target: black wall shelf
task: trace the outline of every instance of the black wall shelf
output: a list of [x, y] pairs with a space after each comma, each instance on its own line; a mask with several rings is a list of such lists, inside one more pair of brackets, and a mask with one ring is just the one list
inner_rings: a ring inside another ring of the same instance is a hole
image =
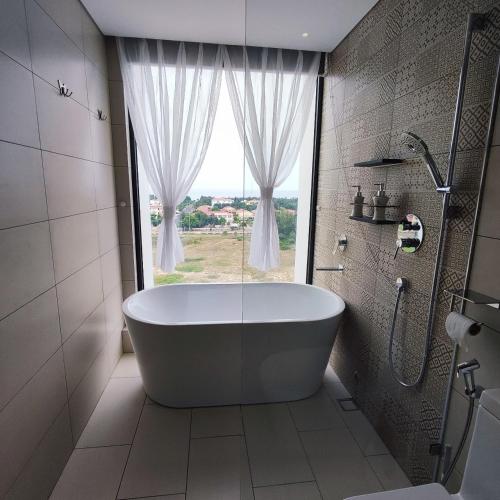
[[400, 221], [392, 220], [373, 220], [373, 218], [369, 216], [364, 216], [360, 217], [350, 216], [349, 218], [356, 221], [361, 222], [377, 225], [390, 225], [399, 224]]
[[353, 167], [380, 167], [395, 166], [400, 165], [406, 161], [402, 159], [383, 158], [379, 159], [375, 159], [367, 161], [355, 163]]

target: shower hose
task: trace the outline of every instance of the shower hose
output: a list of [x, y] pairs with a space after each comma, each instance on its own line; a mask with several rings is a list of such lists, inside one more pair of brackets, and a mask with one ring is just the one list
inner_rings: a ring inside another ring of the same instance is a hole
[[443, 474], [441, 482], [442, 485], [446, 485], [446, 484], [450, 477], [459, 459], [467, 438], [470, 428], [472, 420], [474, 408], [474, 397], [469, 396], [469, 404], [465, 427], [459, 444], [456, 453], [447, 470]]
[[427, 353], [426, 351], [419, 375], [415, 382], [407, 382], [398, 374], [394, 365], [393, 358], [394, 337], [398, 311], [401, 297], [407, 283], [405, 278], [398, 278], [397, 284], [398, 290], [397, 296], [392, 319], [389, 343], [389, 364], [391, 373], [395, 381], [399, 383], [401, 386], [409, 388], [417, 386], [421, 381], [427, 360]]
[[[406, 286], [406, 280], [403, 278], [399, 278], [397, 282], [398, 291], [392, 320], [389, 343], [389, 363], [392, 376], [399, 384], [405, 387], [415, 387], [420, 381], [420, 374], [416, 382], [412, 383], [405, 382], [397, 372], [394, 366], [393, 359], [393, 349], [395, 328], [401, 296]], [[465, 425], [461, 439], [456, 452], [447, 470], [443, 472], [443, 476], [441, 482], [442, 485], [446, 485], [459, 459], [464, 447], [470, 428], [472, 420], [474, 408], [474, 397], [469, 395], [469, 406]], [[425, 368], [425, 357], [423, 365]]]

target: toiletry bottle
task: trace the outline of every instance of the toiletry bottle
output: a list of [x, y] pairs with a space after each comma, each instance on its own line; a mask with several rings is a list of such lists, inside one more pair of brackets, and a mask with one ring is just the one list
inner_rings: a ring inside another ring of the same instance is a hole
[[364, 197], [362, 194], [360, 185], [355, 185], [351, 187], [353, 187], [357, 188], [357, 192], [353, 200], [353, 206], [351, 216], [354, 217], [362, 217], [363, 215], [363, 209]]
[[373, 219], [375, 221], [385, 221], [385, 214], [386, 206], [388, 201], [388, 197], [386, 196], [384, 188], [385, 188], [385, 183], [374, 183], [380, 187], [376, 194], [373, 198], [373, 204], [374, 208]]

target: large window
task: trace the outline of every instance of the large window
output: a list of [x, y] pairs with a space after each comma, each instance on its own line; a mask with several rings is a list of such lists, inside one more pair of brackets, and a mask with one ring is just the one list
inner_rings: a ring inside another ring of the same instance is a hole
[[177, 265], [174, 272], [167, 273], [155, 266], [155, 255], [158, 237], [158, 227], [162, 219], [162, 204], [151, 192], [139, 154], [138, 161], [138, 174], [144, 282], [146, 288], [163, 284], [256, 281], [306, 281], [313, 146], [314, 110], [310, 113], [307, 127], [298, 158], [290, 175], [283, 184], [274, 191], [273, 197], [279, 234], [281, 266], [266, 272], [260, 271], [248, 265], [249, 246], [255, 212], [259, 198], [259, 190], [244, 160], [243, 148], [236, 127], [226, 82], [223, 78], [214, 126], [208, 150], [200, 172], [186, 198], [176, 208], [176, 224], [184, 247], [185, 261]]

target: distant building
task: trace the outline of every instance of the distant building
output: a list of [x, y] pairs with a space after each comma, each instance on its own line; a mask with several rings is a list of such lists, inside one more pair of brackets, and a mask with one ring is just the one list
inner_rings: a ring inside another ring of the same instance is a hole
[[233, 202], [233, 198], [220, 196], [218, 197], [213, 197], [212, 200], [212, 206], [214, 206], [216, 204], [222, 204], [220, 205], [228, 204], [232, 204]]
[[221, 217], [225, 219], [226, 223], [232, 223], [234, 219], [233, 215], [231, 212], [223, 211], [225, 210], [222, 210], [218, 211], [214, 211], [212, 212], [213, 216], [217, 217]]
[[208, 205], [201, 205], [195, 210], [201, 212], [208, 216], [214, 215], [213, 214], [213, 212], [210, 206]]
[[253, 219], [255, 218], [255, 214], [253, 212], [243, 209], [238, 209], [236, 212], [236, 213], [240, 219], [244, 219], [246, 220]]

